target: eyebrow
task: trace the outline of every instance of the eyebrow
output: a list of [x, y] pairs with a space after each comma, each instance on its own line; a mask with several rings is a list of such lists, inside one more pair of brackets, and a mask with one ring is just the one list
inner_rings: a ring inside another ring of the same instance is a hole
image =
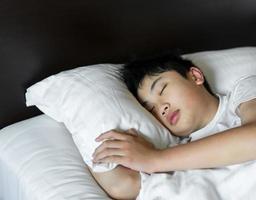
[[[155, 80], [154, 81], [151, 86], [150, 88], [150, 92], [152, 92], [154, 89], [158, 81], [159, 82], [161, 78], [162, 80], [162, 77], [160, 77]], [[146, 101], [142, 102], [142, 106], [145, 107], [148, 103], [149, 102]]]
[[158, 83], [161, 78], [162, 80], [162, 77], [160, 77], [156, 79], [152, 84], [150, 90], [152, 92], [154, 90], [155, 86], [157, 83], [157, 81]]

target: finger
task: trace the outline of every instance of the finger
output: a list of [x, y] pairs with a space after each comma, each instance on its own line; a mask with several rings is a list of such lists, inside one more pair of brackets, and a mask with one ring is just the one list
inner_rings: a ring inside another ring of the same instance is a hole
[[93, 157], [98, 153], [101, 151], [103, 151], [108, 148], [122, 148], [124, 146], [124, 142], [123, 141], [115, 140], [107, 140], [105, 141], [95, 149], [94, 154], [93, 152]]
[[133, 128], [129, 129], [128, 128], [127, 133], [128, 133], [134, 136], [138, 136], [138, 132]]
[[126, 140], [131, 136], [129, 136], [126, 134], [115, 131], [112, 130], [112, 131], [107, 132], [102, 134], [95, 139], [97, 142], [101, 141], [105, 139], [109, 139], [122, 140]]
[[107, 149], [98, 153], [93, 159], [94, 162], [96, 162], [103, 159], [107, 157], [114, 156], [124, 156], [124, 151], [120, 149], [116, 149], [112, 148], [114, 149]]
[[97, 164], [97, 162], [100, 163], [112, 163], [119, 164], [125, 166], [126, 166], [125, 158], [121, 156], [108, 156], [110, 157], [106, 157], [96, 162]]

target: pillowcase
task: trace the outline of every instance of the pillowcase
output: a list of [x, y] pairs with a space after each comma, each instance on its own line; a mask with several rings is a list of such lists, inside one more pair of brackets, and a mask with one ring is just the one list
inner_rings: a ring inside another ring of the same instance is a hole
[[197, 66], [202, 70], [212, 90], [216, 93], [225, 94], [230, 91], [238, 80], [247, 76], [254, 75], [256, 74], [256, 47], [241, 47], [239, 48], [235, 48], [223, 50], [201, 52], [183, 55], [183, 58], [190, 60]]
[[35, 84], [27, 89], [26, 96], [26, 102], [27, 106], [35, 105], [43, 112], [59, 122], [63, 122], [72, 135], [73, 139], [81, 154], [86, 164], [96, 172], [101, 172], [111, 170], [117, 165], [113, 163], [105, 164], [92, 164], [92, 155], [94, 151], [100, 143], [94, 141], [100, 134], [112, 129], [121, 130], [126, 130], [133, 128], [139, 131], [144, 137], [155, 145], [158, 149], [166, 148], [171, 144], [177, 144], [176, 137], [172, 136], [167, 129], [162, 126], [148, 111], [141, 106], [135, 98], [128, 90], [125, 84], [120, 80], [119, 71], [123, 65], [105, 64], [88, 66], [76, 68], [71, 70], [64, 71], [49, 77]]
[[87, 199], [92, 200], [111, 200], [98, 184], [92, 176], [89, 170], [84, 162], [73, 141], [69, 132], [62, 123], [59, 123], [45, 115], [41, 115], [11, 125], [0, 130], [0, 200], [83, 200]]

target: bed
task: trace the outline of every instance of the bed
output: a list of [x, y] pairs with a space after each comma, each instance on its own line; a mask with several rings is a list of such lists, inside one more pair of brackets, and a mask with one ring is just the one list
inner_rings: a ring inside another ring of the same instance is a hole
[[[256, 3], [251, 0], [203, 1], [167, 1], [163, 0], [155, 2], [145, 1], [94, 1], [90, 0], [82, 1], [38, 1], [26, 0], [22, 2], [15, 0], [11, 1], [2, 1], [0, 5], [0, 25], [1, 29], [0, 38], [0, 62], [1, 66], [0, 81], [1, 88], [0, 115], [0, 200], [75, 199], [110, 199], [97, 184], [90, 174], [64, 124], [55, 121], [42, 113], [35, 107], [26, 107], [24, 94], [27, 88], [34, 83], [52, 74], [79, 66], [90, 65], [100, 63], [123, 63], [134, 57], [145, 56], [168, 51], [178, 51], [182, 54], [247, 46], [256, 46]], [[44, 167], [46, 171], [39, 171]]]

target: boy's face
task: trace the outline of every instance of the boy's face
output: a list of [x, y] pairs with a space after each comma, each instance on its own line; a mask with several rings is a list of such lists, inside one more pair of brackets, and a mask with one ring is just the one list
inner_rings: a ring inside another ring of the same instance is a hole
[[146, 76], [143, 80], [138, 90], [138, 94], [139, 100], [144, 107], [148, 110], [165, 126], [174, 134], [178, 136], [187, 136], [192, 132], [202, 127], [204, 122], [200, 119], [204, 117], [204, 113], [200, 112], [201, 110], [202, 101], [204, 100], [204, 94], [203, 90], [205, 91], [203, 85], [204, 79], [203, 75], [199, 69], [192, 66], [187, 75], [187, 79], [185, 78], [175, 71], [169, 71], [159, 74], [155, 76]]

